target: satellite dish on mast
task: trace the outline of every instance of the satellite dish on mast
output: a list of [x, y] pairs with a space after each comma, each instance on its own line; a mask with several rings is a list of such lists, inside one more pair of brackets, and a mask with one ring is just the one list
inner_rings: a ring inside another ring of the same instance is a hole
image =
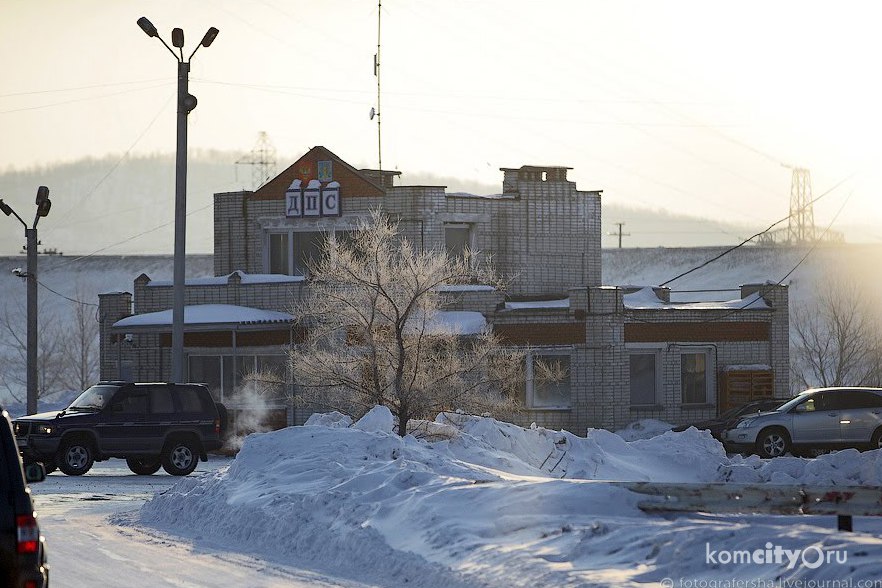
[[371, 107], [369, 114], [369, 119], [372, 121], [376, 114], [375, 108], [373, 107]]

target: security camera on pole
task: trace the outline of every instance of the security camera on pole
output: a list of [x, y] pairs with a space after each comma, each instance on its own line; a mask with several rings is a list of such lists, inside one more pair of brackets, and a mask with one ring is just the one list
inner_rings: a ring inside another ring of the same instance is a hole
[[0, 199], [0, 210], [7, 216], [13, 215], [21, 222], [25, 229], [27, 256], [27, 272], [22, 272], [20, 267], [13, 270], [14, 274], [27, 280], [27, 372], [26, 376], [27, 398], [27, 414], [33, 414], [37, 413], [38, 383], [37, 354], [38, 340], [37, 327], [38, 323], [37, 286], [37, 225], [40, 218], [48, 215], [52, 204], [49, 198], [49, 189], [45, 186], [40, 186], [37, 191], [36, 202], [37, 210], [31, 229], [12, 208]]
[[200, 46], [209, 47], [219, 32], [217, 28], [210, 27], [199, 44], [186, 61], [183, 57], [184, 33], [181, 28], [172, 29], [172, 45], [179, 50], [179, 55], [159, 36], [156, 27], [145, 17], [140, 17], [136, 23], [150, 37], [156, 37], [172, 54], [178, 62], [176, 175], [175, 212], [175, 232], [173, 286], [172, 332], [172, 382], [183, 382], [184, 299], [185, 259], [187, 148], [187, 115], [196, 107], [197, 99], [188, 92], [188, 75], [192, 58]]

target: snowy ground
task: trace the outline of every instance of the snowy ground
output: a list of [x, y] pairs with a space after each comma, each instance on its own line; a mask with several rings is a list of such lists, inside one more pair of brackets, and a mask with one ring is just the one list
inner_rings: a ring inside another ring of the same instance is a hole
[[[152, 497], [138, 512], [113, 515], [109, 520], [124, 529], [173, 533], [192, 546], [258, 555], [267, 561], [302, 568], [329, 578], [342, 578], [378, 586], [561, 586], [658, 584], [694, 588], [697, 581], [733, 582], [740, 580], [788, 581], [790, 586], [824, 586], [827, 580], [859, 582], [882, 577], [882, 520], [857, 517], [854, 534], [836, 532], [835, 517], [752, 515], [647, 515], [636, 506], [644, 498], [603, 480], [882, 485], [882, 452], [843, 451], [811, 460], [787, 457], [769, 461], [726, 455], [721, 445], [705, 433], [692, 429], [629, 442], [609, 431], [590, 430], [585, 438], [539, 428], [527, 429], [485, 418], [446, 414], [424, 427], [431, 435], [426, 439], [393, 435], [391, 414], [379, 408], [351, 427], [347, 419], [313, 419], [314, 425], [252, 435], [228, 468], [185, 478]], [[732, 564], [732, 553], [773, 553], [787, 549], [796, 558], [792, 566], [785, 555], [777, 564], [755, 559]], [[814, 566], [819, 553], [831, 562]], [[231, 581], [217, 586], [239, 586]]]

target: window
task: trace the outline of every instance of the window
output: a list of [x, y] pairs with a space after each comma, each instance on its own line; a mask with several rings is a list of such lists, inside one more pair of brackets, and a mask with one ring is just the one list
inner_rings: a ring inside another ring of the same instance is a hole
[[831, 399], [832, 406], [830, 408], [842, 410], [877, 408], [882, 407], [882, 396], [873, 392], [861, 390], [847, 390], [834, 395]]
[[235, 358], [231, 355], [189, 355], [188, 360], [188, 381], [206, 384], [215, 400], [234, 400], [235, 393], [243, 384], [245, 377], [257, 371], [267, 376], [269, 386], [262, 391], [265, 398], [284, 398], [288, 382], [287, 355], [256, 355], [239, 353]]
[[188, 382], [201, 383], [206, 385], [212, 393], [215, 398], [222, 399], [221, 391], [222, 387], [221, 356], [207, 356], [189, 355], [188, 360], [189, 371]]
[[526, 401], [528, 408], [569, 408], [571, 404], [571, 389], [570, 356], [561, 354], [536, 355], [528, 354], [527, 359], [527, 374]]
[[175, 412], [173, 400], [170, 389], [166, 386], [154, 386], [150, 388], [150, 412], [154, 414], [169, 413]]
[[269, 235], [269, 258], [268, 271], [272, 274], [288, 274], [290, 270], [290, 261], [289, 263], [290, 254], [289, 235], [286, 233], [273, 233]]
[[175, 390], [178, 396], [182, 413], [194, 413], [201, 412], [206, 409], [203, 407], [201, 398], [197, 390], [193, 388], [183, 387], [179, 387]]
[[681, 400], [683, 404], [702, 404], [710, 401], [708, 394], [709, 389], [708, 380], [708, 352], [690, 352], [681, 354]]
[[[271, 232], [267, 234], [266, 263], [266, 268], [269, 273], [275, 274], [298, 275], [307, 275], [309, 265], [319, 260], [322, 256], [327, 235], [326, 231], [298, 231], [290, 230], [283, 232]], [[349, 238], [348, 231], [336, 231], [337, 236], [342, 240]]]
[[449, 223], [444, 225], [445, 235], [445, 248], [447, 252], [451, 257], [460, 256], [464, 256], [465, 251], [473, 248], [471, 224], [462, 223]]
[[116, 413], [120, 413], [124, 415], [143, 415], [147, 413], [147, 393], [143, 390], [132, 390], [125, 393], [122, 398], [114, 399], [111, 408], [111, 412]]
[[629, 357], [630, 363], [630, 405], [653, 405], [658, 403], [658, 392], [659, 386], [657, 352], [632, 352]]

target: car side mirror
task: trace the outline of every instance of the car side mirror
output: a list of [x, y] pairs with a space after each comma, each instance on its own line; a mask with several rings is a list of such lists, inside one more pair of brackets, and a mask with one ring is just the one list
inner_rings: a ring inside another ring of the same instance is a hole
[[44, 465], [38, 462], [34, 462], [24, 466], [25, 474], [25, 478], [28, 483], [35, 483], [44, 481], [46, 478], [46, 473]]

